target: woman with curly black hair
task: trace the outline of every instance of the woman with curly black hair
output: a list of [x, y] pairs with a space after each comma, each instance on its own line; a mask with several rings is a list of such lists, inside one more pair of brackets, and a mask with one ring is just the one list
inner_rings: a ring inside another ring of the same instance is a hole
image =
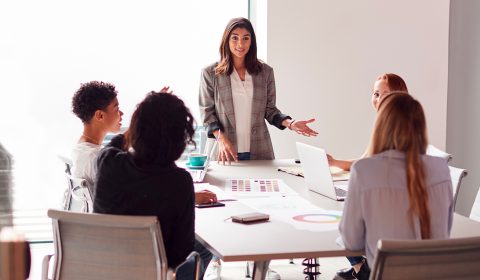
[[[179, 98], [171, 94], [159, 92], [151, 92], [137, 107], [133, 114], [129, 128], [126, 133], [117, 135], [100, 153], [98, 159], [98, 171], [96, 185], [96, 195], [94, 201], [94, 212], [99, 213], [126, 215], [156, 215], [159, 219], [169, 267], [175, 267], [181, 263], [194, 248], [195, 244], [194, 223], [194, 209], [195, 197], [192, 178], [185, 169], [177, 167], [175, 162], [182, 154], [187, 144], [194, 143], [192, 137], [194, 133], [194, 119], [189, 110]], [[211, 254], [207, 251], [207, 257], [202, 257], [204, 266], [208, 265]], [[180, 272], [176, 279], [187, 279]]]

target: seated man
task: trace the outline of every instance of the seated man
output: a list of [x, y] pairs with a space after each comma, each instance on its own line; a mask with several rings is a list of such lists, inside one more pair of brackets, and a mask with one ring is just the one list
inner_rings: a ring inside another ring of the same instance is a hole
[[72, 176], [86, 179], [89, 185], [93, 187], [96, 174], [96, 158], [101, 148], [101, 144], [107, 133], [112, 132], [114, 133], [119, 132], [123, 113], [119, 108], [119, 103], [117, 99], [117, 92], [113, 84], [96, 81], [92, 81], [84, 84], [78, 89], [72, 99], [72, 107], [73, 113], [83, 122], [83, 131], [77, 143], [72, 150]]

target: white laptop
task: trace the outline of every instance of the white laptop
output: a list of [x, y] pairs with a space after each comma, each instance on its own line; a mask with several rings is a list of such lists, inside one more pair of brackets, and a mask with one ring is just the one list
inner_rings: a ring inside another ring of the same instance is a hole
[[298, 142], [296, 142], [297, 149], [304, 175], [305, 183], [310, 190], [335, 200], [342, 201], [346, 198], [348, 185], [348, 181], [342, 181], [334, 182], [330, 170], [326, 153], [324, 149]]
[[207, 160], [206, 160], [204, 165], [203, 168], [199, 169], [197, 169], [187, 168], [187, 170], [191, 175], [194, 183], [203, 182], [205, 176], [207, 172], [210, 160], [210, 156], [207, 156]]
[[203, 168], [193, 169], [195, 168], [187, 168], [187, 170], [191, 175], [194, 183], [204, 182], [203, 181], [208, 169], [211, 157], [215, 155], [215, 150], [217, 145], [217, 141], [214, 141], [211, 146], [209, 150], [210, 150], [209, 155], [208, 155], [204, 165]]

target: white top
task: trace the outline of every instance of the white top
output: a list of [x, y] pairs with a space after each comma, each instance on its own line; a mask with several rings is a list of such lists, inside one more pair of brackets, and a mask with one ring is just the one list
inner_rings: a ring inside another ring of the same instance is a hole
[[[339, 227], [346, 249], [353, 250], [361, 250], [365, 249], [368, 261], [372, 265], [379, 239], [406, 239], [417, 240], [421, 239], [420, 224], [417, 218], [413, 218], [413, 229], [410, 225], [407, 215], [410, 203], [408, 195], [404, 153], [394, 150], [390, 150], [356, 161], [351, 169], [348, 194], [345, 202], [343, 216]], [[444, 239], [449, 238], [453, 217], [453, 197], [451, 180], [447, 162], [442, 158], [425, 155], [422, 157], [427, 175], [426, 181], [429, 198], [429, 204], [431, 216], [431, 234], [433, 239]]]
[[96, 159], [101, 149], [102, 146], [86, 142], [82, 142], [78, 143], [73, 147], [71, 157], [72, 155], [72, 168], [71, 170], [72, 176], [86, 179], [90, 186], [93, 186], [97, 172]]
[[251, 121], [251, 116], [253, 96], [253, 83], [251, 75], [246, 70], [245, 75], [245, 81], [241, 80], [235, 68], [230, 77], [232, 90], [232, 94], [235, 117], [236, 134], [237, 138], [237, 153], [250, 152]]

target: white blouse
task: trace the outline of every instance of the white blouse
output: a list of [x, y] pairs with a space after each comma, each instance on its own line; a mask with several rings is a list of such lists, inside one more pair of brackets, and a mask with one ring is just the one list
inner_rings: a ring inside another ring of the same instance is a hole
[[[420, 221], [415, 217], [412, 225], [409, 221], [409, 210], [410, 202], [407, 187], [407, 182], [404, 153], [394, 150], [389, 150], [384, 152], [359, 160], [352, 166], [350, 175], [349, 188], [343, 211], [343, 215], [339, 228], [345, 247], [350, 250], [361, 250], [365, 249], [368, 261], [372, 265], [376, 252], [378, 239], [405, 239], [416, 240], [421, 239]], [[422, 157], [427, 177], [426, 182], [431, 218], [431, 239], [445, 239], [449, 238], [453, 217], [453, 196], [452, 185], [447, 161], [441, 158], [424, 155]]]
[[238, 153], [250, 152], [251, 123], [251, 116], [253, 96], [253, 83], [251, 75], [246, 70], [245, 77], [245, 81], [241, 80], [235, 68], [230, 77], [232, 90], [232, 94], [235, 117], [235, 121]]

